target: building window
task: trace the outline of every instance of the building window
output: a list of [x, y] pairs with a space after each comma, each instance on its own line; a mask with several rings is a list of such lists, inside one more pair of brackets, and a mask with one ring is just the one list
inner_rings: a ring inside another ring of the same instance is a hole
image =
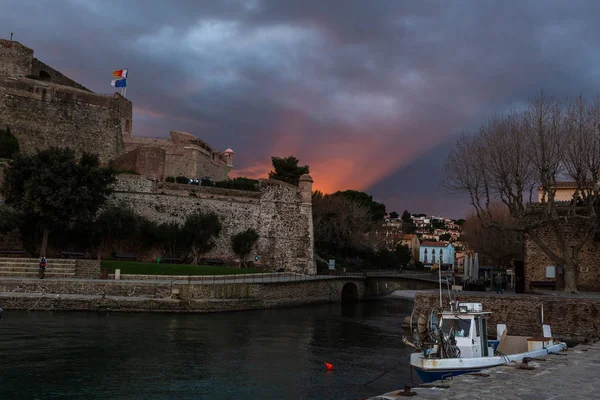
[[125, 125], [125, 131], [128, 133], [132, 132], [131, 131], [130, 121], [128, 120], [126, 120]]

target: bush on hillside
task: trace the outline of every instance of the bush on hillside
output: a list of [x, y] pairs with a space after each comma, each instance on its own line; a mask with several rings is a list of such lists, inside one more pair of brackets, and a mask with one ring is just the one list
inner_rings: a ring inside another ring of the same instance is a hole
[[233, 179], [215, 182], [215, 186], [217, 187], [229, 189], [232, 189], [248, 191], [259, 191], [258, 185], [260, 181], [243, 177], [239, 177]]
[[0, 130], [0, 158], [8, 158], [12, 159], [15, 155], [19, 153], [19, 145], [17, 140], [15, 136], [11, 132], [9, 126], [4, 130]]

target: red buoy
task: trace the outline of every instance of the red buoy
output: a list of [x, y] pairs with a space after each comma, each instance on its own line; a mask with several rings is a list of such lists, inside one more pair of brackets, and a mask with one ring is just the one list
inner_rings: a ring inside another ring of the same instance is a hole
[[325, 362], [324, 361], [325, 367], [326, 365], [327, 370], [333, 370], [334, 368], [332, 364]]

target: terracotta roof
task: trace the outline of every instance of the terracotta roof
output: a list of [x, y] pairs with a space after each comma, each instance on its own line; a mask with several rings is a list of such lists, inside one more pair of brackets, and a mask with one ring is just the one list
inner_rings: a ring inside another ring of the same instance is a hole
[[415, 237], [418, 235], [414, 234], [403, 234], [402, 239], [403, 240], [413, 240], [411, 239]]
[[445, 242], [423, 242], [422, 244], [421, 242], [421, 247], [425, 246], [426, 247], [447, 247], [449, 243]]

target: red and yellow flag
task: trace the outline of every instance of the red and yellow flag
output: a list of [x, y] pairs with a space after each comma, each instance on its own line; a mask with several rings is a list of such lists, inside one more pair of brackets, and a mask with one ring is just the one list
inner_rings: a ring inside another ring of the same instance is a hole
[[113, 77], [116, 77], [127, 78], [127, 74], [128, 70], [126, 69], [120, 69], [122, 70], [117, 70], [113, 71]]

